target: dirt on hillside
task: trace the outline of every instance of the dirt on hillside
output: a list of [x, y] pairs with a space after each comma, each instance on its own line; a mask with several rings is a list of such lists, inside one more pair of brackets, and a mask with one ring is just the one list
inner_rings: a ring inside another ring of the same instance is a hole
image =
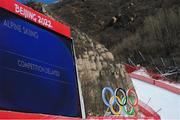
[[169, 67], [178, 67], [179, 69], [180, 61], [180, 1], [178, 0], [100, 0], [70, 0], [66, 1], [62, 1], [58, 3], [51, 5], [47, 7], [48, 11], [54, 16], [60, 20], [65, 22], [71, 26], [77, 28], [81, 31], [85, 33], [89, 36], [95, 41], [97, 41], [104, 45], [114, 54], [116, 61], [130, 64], [135, 65], [139, 64], [153, 69], [157, 72], [159, 72], [153, 68], [157, 67], [163, 73], [167, 72]]

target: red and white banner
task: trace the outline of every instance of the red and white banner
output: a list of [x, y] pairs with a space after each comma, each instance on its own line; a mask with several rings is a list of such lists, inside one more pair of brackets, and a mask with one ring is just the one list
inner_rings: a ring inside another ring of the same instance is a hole
[[31, 21], [44, 27], [54, 31], [60, 34], [69, 38], [71, 38], [71, 36], [70, 27], [56, 21], [36, 11], [31, 8], [28, 7], [20, 3], [15, 1], [16, 0], [1, 0], [0, 3], [0, 7], [5, 9], [15, 14]]

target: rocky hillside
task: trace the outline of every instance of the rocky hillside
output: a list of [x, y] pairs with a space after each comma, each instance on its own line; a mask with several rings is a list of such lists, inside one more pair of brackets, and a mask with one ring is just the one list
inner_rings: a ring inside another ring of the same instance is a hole
[[54, 16], [72, 26], [77, 28], [81, 31], [85, 33], [93, 39], [93, 41], [98, 41], [111, 51], [115, 57], [115, 61], [129, 63], [129, 60], [133, 61], [134, 64], [140, 64], [152, 68], [158, 67], [162, 72], [166, 72], [166, 69], [172, 66], [180, 66], [180, 21], [180, 0], [100, 0], [69, 0], [67, 1], [61, 1], [58, 3], [46, 7], [49, 12]]
[[101, 94], [104, 87], [111, 86], [112, 88], [116, 88], [120, 87], [126, 89], [130, 87], [130, 86], [133, 87], [131, 81], [125, 71], [122, 65], [115, 62], [113, 54], [106, 48], [101, 44], [97, 42], [95, 42], [84, 33], [79, 31], [78, 29], [73, 29], [73, 35], [76, 40], [76, 48], [77, 54], [76, 52], [77, 60], [77, 64], [79, 76], [79, 78], [81, 82], [82, 89], [85, 105], [86, 113], [87, 115], [104, 116], [105, 112], [107, 109], [102, 100]]

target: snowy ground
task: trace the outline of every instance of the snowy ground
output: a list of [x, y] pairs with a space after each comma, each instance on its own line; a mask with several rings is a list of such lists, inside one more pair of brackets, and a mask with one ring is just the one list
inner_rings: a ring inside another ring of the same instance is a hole
[[162, 120], [180, 120], [180, 95], [174, 93], [166, 90], [162, 88], [155, 86], [145, 82], [135, 79], [132, 78], [133, 83], [137, 93], [140, 100], [147, 104], [155, 110], [153, 111], [159, 111], [158, 113], [161, 117]]

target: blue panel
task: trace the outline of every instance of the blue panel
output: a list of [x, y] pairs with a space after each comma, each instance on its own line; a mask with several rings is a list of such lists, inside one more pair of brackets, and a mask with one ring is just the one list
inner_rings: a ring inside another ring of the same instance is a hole
[[40, 27], [24, 20], [15, 15], [0, 9], [0, 108], [8, 110], [21, 111], [26, 112], [51, 114], [55, 115], [76, 116], [80, 116], [80, 112], [78, 91], [76, 77], [76, 73], [75, 69], [74, 60], [71, 49], [71, 40], [66, 40], [65, 38], [55, 34]]
[[[48, 4], [57, 2], [59, 0], [33, 0], [35, 1], [44, 3]], [[28, 1], [31, 1], [29, 0], [17, 0], [18, 2], [25, 3]]]

